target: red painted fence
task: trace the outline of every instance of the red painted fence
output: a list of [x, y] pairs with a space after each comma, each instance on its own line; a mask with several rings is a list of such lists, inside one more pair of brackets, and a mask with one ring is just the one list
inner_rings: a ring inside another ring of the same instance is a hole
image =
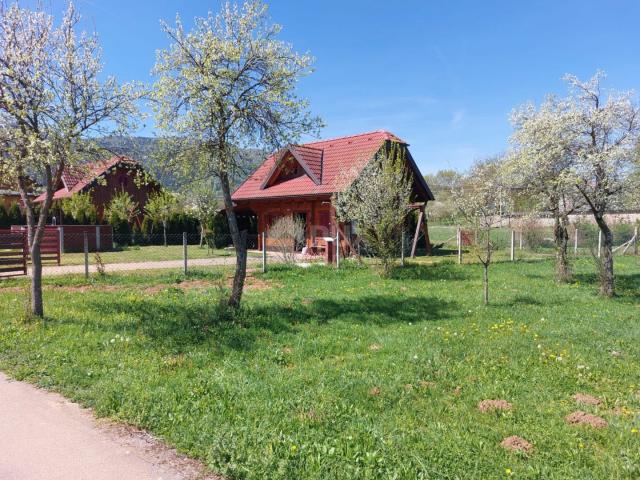
[[[41, 243], [41, 258], [43, 262], [48, 262], [52, 261], [60, 265], [60, 256], [61, 252], [60, 245], [60, 234], [57, 226], [45, 226], [44, 234]], [[27, 226], [15, 226], [15, 225], [10, 228], [13, 233], [23, 233], [26, 238], [27, 232]]]
[[7, 277], [27, 274], [27, 259], [28, 253], [26, 237], [25, 233], [21, 232], [12, 232], [8, 230], [0, 230], [0, 277]]

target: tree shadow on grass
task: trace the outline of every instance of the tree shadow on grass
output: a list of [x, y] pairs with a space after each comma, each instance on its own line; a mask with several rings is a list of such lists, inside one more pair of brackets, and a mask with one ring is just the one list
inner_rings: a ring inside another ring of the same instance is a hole
[[425, 280], [429, 281], [448, 280], [465, 280], [471, 277], [469, 270], [455, 264], [442, 262], [442, 263], [428, 265], [422, 264], [413, 264], [409, 263], [402, 267], [397, 267], [392, 270], [390, 278], [396, 280]]
[[[405, 297], [394, 295], [372, 295], [355, 298], [321, 298], [285, 304], [274, 302], [265, 302], [249, 304], [233, 315], [215, 299], [207, 299], [206, 294], [186, 295], [170, 291], [167, 295], [143, 296], [132, 301], [111, 295], [99, 300], [94, 300], [85, 305], [94, 320], [75, 320], [71, 318], [61, 321], [75, 323], [90, 323], [91, 328], [104, 330], [111, 333], [115, 331], [136, 331], [149, 338], [150, 347], [180, 353], [204, 342], [214, 342], [216, 348], [249, 351], [257, 339], [266, 333], [277, 334], [295, 331], [296, 325], [316, 322], [321, 325], [337, 321], [383, 326], [409, 322], [433, 321], [449, 317], [456, 309], [456, 304], [429, 297]], [[100, 321], [105, 318], [116, 317], [116, 321]]]
[[[616, 273], [615, 278], [615, 285], [616, 297], [627, 301], [636, 302], [640, 301], [640, 273], [626, 274]], [[597, 273], [576, 273], [574, 276], [574, 280], [587, 285], [593, 285], [594, 289], [598, 290], [599, 280]]]
[[369, 324], [379, 326], [386, 326], [398, 323], [433, 321], [449, 317], [457, 309], [457, 304], [431, 297], [407, 297], [395, 295], [370, 295], [365, 297], [336, 299], [328, 298], [321, 298], [309, 301], [306, 305], [302, 303], [287, 306], [275, 305], [254, 306], [251, 310], [260, 326], [278, 332], [277, 322], [284, 320], [287, 325], [302, 323], [317, 322], [323, 324], [336, 320], [362, 324]]

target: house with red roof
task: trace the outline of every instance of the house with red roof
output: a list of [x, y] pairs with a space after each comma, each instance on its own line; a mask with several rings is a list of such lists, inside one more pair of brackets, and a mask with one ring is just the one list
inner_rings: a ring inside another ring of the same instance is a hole
[[[407, 167], [413, 172], [413, 190], [412, 197], [413, 207], [419, 210], [418, 228], [423, 230], [429, 246], [424, 210], [426, 203], [434, 198], [410, 153], [406, 142], [386, 130], [361, 134], [307, 143], [302, 145], [289, 145], [267, 158], [235, 191], [232, 196], [236, 211], [241, 218], [257, 217], [258, 233], [267, 231], [276, 219], [285, 215], [296, 215], [306, 224], [305, 241], [307, 248], [324, 247], [328, 237], [334, 237], [340, 232], [342, 249], [346, 252], [353, 248], [353, 241], [357, 236], [357, 226], [337, 222], [331, 199], [333, 194], [348, 187], [350, 183], [344, 181], [345, 171], [357, 176], [374, 157], [376, 153], [390, 142], [396, 142], [406, 149]], [[416, 231], [413, 251], [418, 235]], [[271, 246], [267, 240], [267, 249]], [[263, 248], [259, 241], [258, 247]]]
[[[105, 208], [116, 193], [123, 191], [128, 193], [138, 205], [140, 213], [138, 220], [141, 221], [143, 209], [150, 194], [159, 190], [160, 186], [155, 182], [149, 179], [140, 163], [127, 156], [113, 156], [111, 158], [81, 165], [65, 167], [58, 185], [53, 197], [54, 202], [63, 200], [79, 193], [90, 193], [97, 215], [98, 222], [102, 223]], [[36, 198], [35, 202], [43, 202], [45, 198], [45, 193]]]

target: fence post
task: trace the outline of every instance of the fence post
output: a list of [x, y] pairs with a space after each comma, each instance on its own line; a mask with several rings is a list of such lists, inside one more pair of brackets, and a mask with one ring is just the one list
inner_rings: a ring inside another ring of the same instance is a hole
[[336, 237], [336, 268], [340, 268], [340, 233], [338, 229], [337, 228]]
[[598, 251], [597, 255], [599, 259], [601, 256], [601, 252], [602, 236], [602, 232], [603, 231], [599, 230], [598, 237]]
[[519, 250], [522, 250], [523, 248], [523, 232], [521, 229], [519, 232]]
[[576, 226], [574, 234], [574, 255], [576, 255], [577, 257], [578, 251], [578, 229]]
[[404, 261], [405, 257], [404, 253], [405, 235], [404, 228], [401, 233], [401, 266], [404, 266]]
[[84, 266], [85, 278], [88, 279], [89, 277], [89, 250], [88, 233], [85, 231], [83, 235], [84, 237]]
[[183, 250], [184, 270], [184, 274], [187, 275], [188, 271], [188, 264], [187, 237], [187, 232], [183, 232]]
[[98, 224], [96, 227], [96, 241], [95, 239], [96, 250], [98, 253], [101, 249], [101, 242], [100, 227]]
[[638, 245], [639, 241], [638, 237], [639, 233], [639, 229], [637, 225], [634, 230], [634, 250], [633, 248], [634, 255], [638, 255]]
[[267, 261], [266, 240], [266, 234], [263, 230], [262, 235], [262, 272], [266, 274], [267, 266]]
[[511, 230], [511, 243], [510, 254], [510, 258], [512, 262], [515, 261], [515, 230]]
[[63, 226], [59, 226], [58, 228], [59, 232], [59, 250], [60, 254], [64, 253], [64, 228]]
[[461, 229], [458, 225], [457, 232], [457, 237], [458, 257], [458, 264], [462, 264], [462, 244]]

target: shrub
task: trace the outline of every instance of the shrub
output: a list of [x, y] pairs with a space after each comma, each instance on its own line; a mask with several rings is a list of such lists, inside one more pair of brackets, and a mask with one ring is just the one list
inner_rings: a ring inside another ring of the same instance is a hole
[[269, 239], [276, 249], [285, 263], [293, 263], [295, 259], [295, 254], [297, 245], [303, 242], [305, 238], [305, 223], [298, 217], [292, 215], [288, 215], [278, 218], [271, 226], [268, 233]]

